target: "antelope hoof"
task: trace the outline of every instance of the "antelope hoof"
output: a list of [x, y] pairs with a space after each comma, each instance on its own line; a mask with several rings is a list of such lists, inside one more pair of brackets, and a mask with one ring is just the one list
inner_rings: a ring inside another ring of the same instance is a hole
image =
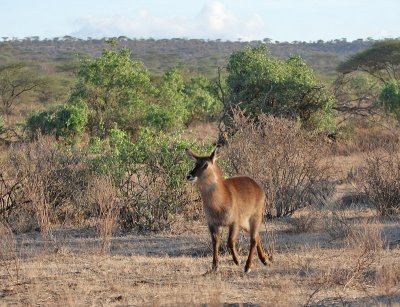
[[267, 258], [266, 258], [262, 260], [262, 263], [266, 266], [271, 266], [272, 264], [272, 262]]
[[251, 272], [251, 268], [247, 267], [249, 268], [245, 268], [245, 273], [248, 274]]
[[240, 260], [238, 259], [233, 259], [233, 260], [236, 265], [240, 265]]
[[269, 263], [266, 258], [262, 260], [262, 263], [267, 266]]

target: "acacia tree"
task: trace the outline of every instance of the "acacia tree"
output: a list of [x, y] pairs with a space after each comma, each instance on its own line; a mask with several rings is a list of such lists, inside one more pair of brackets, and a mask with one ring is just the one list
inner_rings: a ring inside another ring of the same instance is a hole
[[375, 112], [377, 107], [383, 107], [384, 110], [395, 115], [400, 119], [399, 112], [398, 92], [400, 91], [400, 40], [391, 39], [376, 42], [369, 48], [357, 53], [339, 65], [337, 69], [339, 73], [335, 83], [335, 93], [339, 103], [339, 110], [356, 114], [362, 114]]
[[372, 112], [375, 107], [375, 103], [379, 96], [381, 85], [379, 81], [370, 75], [364, 72], [357, 72], [350, 74], [339, 74], [336, 79], [333, 85], [333, 91], [337, 101], [336, 110], [350, 116], [355, 115], [366, 115], [370, 112]]
[[0, 109], [1, 113], [7, 116], [11, 114], [13, 108], [19, 99], [21, 99], [23, 95], [36, 89], [40, 86], [44, 85], [47, 82], [43, 79], [36, 76], [38, 75], [30, 69], [26, 63], [21, 62], [12, 63], [0, 66]]
[[337, 69], [340, 74], [348, 74], [357, 71], [365, 72], [383, 83], [387, 83], [394, 79], [395, 80], [400, 80], [400, 40], [392, 39], [380, 41], [373, 44], [372, 47], [357, 53], [339, 65]]
[[230, 104], [237, 105], [251, 114], [256, 115], [261, 112], [292, 119], [299, 119], [303, 125], [317, 131], [321, 131], [333, 129], [333, 109], [335, 101], [332, 95], [323, 85], [319, 83], [313, 71], [300, 57], [292, 56], [285, 61], [271, 56], [265, 46], [250, 48], [235, 52], [230, 56], [227, 67], [228, 75], [227, 79], [228, 93], [228, 100]]

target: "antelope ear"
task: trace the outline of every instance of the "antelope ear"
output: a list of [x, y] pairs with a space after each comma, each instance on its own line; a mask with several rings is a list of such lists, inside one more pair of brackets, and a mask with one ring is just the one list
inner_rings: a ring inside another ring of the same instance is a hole
[[216, 161], [219, 155], [219, 150], [220, 146], [217, 146], [212, 153], [211, 152], [210, 158], [213, 164]]
[[197, 161], [198, 157], [197, 155], [193, 153], [190, 149], [186, 148], [186, 150], [185, 150], [188, 157], [189, 158], [194, 161]]

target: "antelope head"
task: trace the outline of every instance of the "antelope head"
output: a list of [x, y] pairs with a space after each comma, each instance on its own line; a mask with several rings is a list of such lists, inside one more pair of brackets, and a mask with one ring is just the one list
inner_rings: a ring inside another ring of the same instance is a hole
[[211, 154], [210, 156], [199, 156], [188, 149], [186, 149], [186, 153], [189, 158], [195, 162], [195, 167], [187, 174], [186, 178], [188, 181], [195, 182], [200, 179], [201, 180], [205, 179], [214, 173], [216, 166], [215, 162], [217, 158], [217, 147]]

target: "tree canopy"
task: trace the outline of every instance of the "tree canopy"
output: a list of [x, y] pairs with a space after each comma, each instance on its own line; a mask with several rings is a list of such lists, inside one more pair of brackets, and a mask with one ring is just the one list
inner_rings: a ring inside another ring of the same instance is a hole
[[376, 42], [369, 48], [359, 52], [350, 57], [339, 65], [337, 69], [339, 73], [346, 74], [357, 71], [363, 71], [375, 77], [384, 83], [389, 82], [394, 79], [399, 81], [400, 77], [400, 40], [396, 39], [385, 40]]
[[318, 131], [333, 129], [333, 116], [334, 98], [324, 86], [318, 82], [313, 70], [298, 56], [290, 56], [286, 61], [271, 56], [265, 46], [260, 47], [250, 48], [235, 52], [230, 56], [227, 68], [228, 72], [227, 83], [229, 94], [229, 101], [252, 114], [267, 113], [292, 119], [299, 119], [303, 125]]
[[131, 51], [124, 47], [121, 51], [107, 49], [103, 50], [102, 56], [94, 59], [90, 58], [83, 61], [78, 74], [78, 81], [70, 98], [70, 102], [77, 100], [82, 100], [88, 105], [89, 111], [89, 127], [93, 133], [100, 134], [117, 124], [125, 129], [129, 122], [134, 122], [137, 116], [138, 110], [144, 104], [145, 98], [151, 90], [150, 74], [148, 70], [144, 67], [143, 63], [131, 59]]

